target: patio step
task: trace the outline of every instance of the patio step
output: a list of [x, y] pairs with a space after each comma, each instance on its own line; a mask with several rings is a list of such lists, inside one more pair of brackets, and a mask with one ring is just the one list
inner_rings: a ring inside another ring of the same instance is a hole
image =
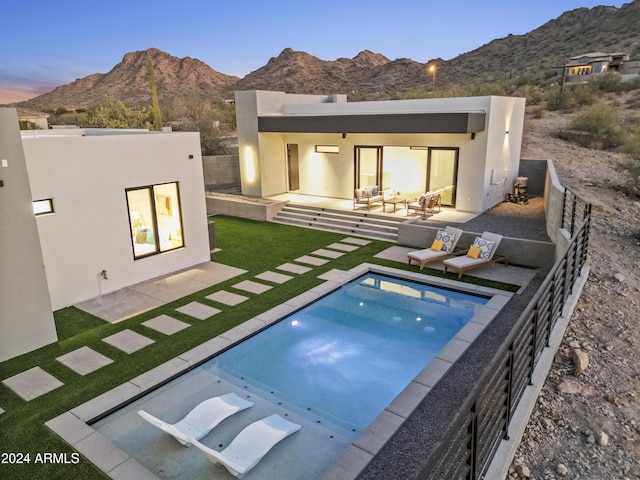
[[285, 207], [274, 217], [273, 222], [294, 225], [309, 228], [346, 233], [384, 241], [397, 242], [398, 234], [398, 225], [407, 219], [401, 216], [385, 215], [359, 211], [349, 211], [294, 204], [290, 204]]

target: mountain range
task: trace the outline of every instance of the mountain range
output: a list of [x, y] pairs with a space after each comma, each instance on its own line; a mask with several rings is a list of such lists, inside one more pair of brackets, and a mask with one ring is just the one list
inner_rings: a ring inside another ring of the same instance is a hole
[[128, 53], [109, 73], [89, 75], [18, 105], [33, 109], [85, 107], [100, 100], [107, 95], [114, 96], [131, 105], [150, 105], [148, 73], [148, 59], [152, 59], [160, 102], [168, 102], [187, 95], [197, 95], [212, 102], [232, 98], [235, 90], [259, 89], [318, 94], [347, 93], [350, 100], [389, 98], [418, 90], [430, 90], [432, 78], [427, 69], [429, 65], [436, 63], [438, 88], [445, 88], [452, 85], [468, 85], [512, 81], [527, 76], [538, 80], [551, 77], [572, 56], [595, 51], [629, 53], [632, 58], [640, 59], [640, 0], [635, 0], [620, 7], [601, 6], [571, 10], [528, 33], [499, 38], [450, 60], [434, 59], [424, 64], [407, 58], [391, 60], [382, 55], [365, 50], [354, 57], [327, 61], [304, 52], [287, 48], [260, 68], [241, 78], [218, 72], [199, 60], [187, 57], [181, 59], [154, 48]]

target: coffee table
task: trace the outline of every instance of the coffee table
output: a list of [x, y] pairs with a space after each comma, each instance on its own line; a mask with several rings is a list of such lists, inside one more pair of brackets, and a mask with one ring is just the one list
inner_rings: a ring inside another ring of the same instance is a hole
[[407, 204], [407, 200], [406, 198], [398, 197], [392, 197], [394, 198], [384, 199], [383, 202], [383, 212], [386, 212], [386, 204], [392, 204], [393, 206], [393, 213], [396, 213], [397, 205], [400, 204], [404, 204], [404, 208], [406, 209]]

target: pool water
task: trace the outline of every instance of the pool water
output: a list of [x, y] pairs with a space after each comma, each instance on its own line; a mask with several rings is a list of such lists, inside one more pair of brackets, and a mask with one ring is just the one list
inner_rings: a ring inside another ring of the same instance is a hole
[[489, 299], [377, 274], [370, 273], [357, 279], [207, 362], [200, 367], [233, 384], [261, 392], [264, 396], [301, 412], [309, 412], [358, 436], [456, 334]]

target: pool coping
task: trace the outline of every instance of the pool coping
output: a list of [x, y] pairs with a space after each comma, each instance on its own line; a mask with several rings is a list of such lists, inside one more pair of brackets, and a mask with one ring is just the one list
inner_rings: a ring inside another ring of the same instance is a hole
[[158, 477], [96, 430], [89, 425], [96, 419], [149, 391], [176, 376], [186, 372], [235, 343], [278, 321], [285, 316], [340, 288], [344, 284], [366, 273], [379, 273], [469, 293], [492, 297], [480, 310], [433, 359], [344, 451], [341, 456], [320, 475], [321, 480], [342, 480], [355, 479], [424, 399], [428, 393], [514, 295], [510, 292], [383, 266], [364, 262], [348, 271], [333, 269], [319, 276], [325, 282], [272, 308], [122, 384], [46, 422], [46, 426], [58, 435], [102, 471], [113, 479], [154, 479]]

